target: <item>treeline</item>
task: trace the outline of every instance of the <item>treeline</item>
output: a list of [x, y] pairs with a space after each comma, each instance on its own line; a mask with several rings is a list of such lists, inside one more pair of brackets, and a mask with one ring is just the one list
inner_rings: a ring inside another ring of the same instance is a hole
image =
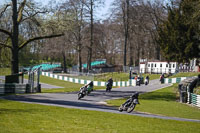
[[[173, 61], [186, 62], [191, 59], [200, 57], [199, 36], [200, 0], [176, 0], [172, 2], [157, 0], [152, 1], [140, 0], [114, 0], [109, 11], [110, 11], [110, 17], [100, 21], [97, 17], [97, 10], [104, 5], [103, 0], [64, 0], [57, 3], [52, 0], [47, 8], [42, 7], [32, 0], [18, 0], [18, 19], [21, 11], [22, 17], [19, 24], [18, 47], [13, 47], [12, 42], [12, 37], [3, 30], [13, 31], [13, 20], [12, 16], [13, 12], [11, 4], [9, 3], [2, 6], [0, 12], [0, 66], [10, 66], [13, 60], [12, 56], [14, 53], [12, 49], [19, 48], [19, 62], [22, 66], [33, 63], [38, 63], [43, 61], [54, 62], [52, 61], [62, 62], [64, 68], [75, 65], [81, 66], [84, 63], [88, 63], [88, 69], [91, 69], [90, 62], [96, 59], [106, 59], [109, 64], [128, 66], [139, 66], [139, 60], [143, 58], [152, 59]], [[32, 38], [37, 38], [32, 40], [25, 45], [22, 43]], [[46, 39], [55, 37], [51, 35], [57, 35], [61, 36], [51, 39]], [[79, 71], [81, 71], [81, 67], [79, 67]]]

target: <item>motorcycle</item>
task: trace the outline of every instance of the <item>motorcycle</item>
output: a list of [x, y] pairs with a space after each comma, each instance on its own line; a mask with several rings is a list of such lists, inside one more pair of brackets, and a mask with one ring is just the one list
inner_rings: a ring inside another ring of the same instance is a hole
[[81, 87], [79, 92], [78, 95], [78, 100], [79, 100], [84, 97], [84, 96], [88, 94], [87, 90], [87, 86], [82, 86], [84, 87]]
[[106, 91], [111, 91], [112, 87], [112, 84], [109, 82], [107, 82], [106, 87]]
[[138, 104], [139, 104], [139, 100], [138, 99], [139, 93], [137, 92], [135, 93], [131, 96], [130, 97], [127, 101], [120, 106], [119, 109], [120, 112], [124, 111], [128, 111], [126, 112], [131, 113], [135, 108], [137, 103]]
[[137, 78], [136, 81], [136, 86], [140, 86], [141, 82], [140, 83], [140, 78]]
[[160, 80], [161, 84], [164, 83], [164, 74], [163, 74], [160, 76]]
[[145, 85], [148, 85], [148, 79], [145, 79], [144, 83], [145, 81]]
[[78, 100], [79, 100], [85, 96], [89, 94], [90, 94], [91, 91], [93, 91], [93, 82], [91, 81], [90, 83], [80, 88], [80, 90], [78, 94]]

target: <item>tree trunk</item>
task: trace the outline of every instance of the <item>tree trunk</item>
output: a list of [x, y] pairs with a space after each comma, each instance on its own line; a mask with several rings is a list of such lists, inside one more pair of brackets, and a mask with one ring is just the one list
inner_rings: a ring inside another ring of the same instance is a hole
[[19, 67], [18, 54], [18, 50], [14, 49], [12, 49], [12, 53], [11, 66], [11, 73], [14, 74], [18, 74], [19, 72]]
[[134, 56], [130, 55], [130, 59], [129, 64], [130, 67], [133, 66], [133, 57]]
[[139, 46], [141, 46], [140, 42], [138, 42], [139, 44], [138, 43], [137, 53], [136, 66], [139, 66], [140, 60], [140, 53], [141, 47]]
[[87, 72], [89, 72], [89, 65], [91, 64], [90, 59], [90, 49], [88, 49], [88, 53], [87, 64]]
[[126, 0], [124, 11], [124, 33], [125, 37], [124, 48], [124, 66], [126, 66], [127, 54], [127, 46], [129, 34], [129, 0]]
[[158, 44], [156, 47], [156, 59], [160, 60], [160, 46]]
[[129, 50], [129, 58], [130, 56], [129, 62], [129, 66], [133, 66], [133, 55], [134, 51], [133, 53], [133, 47], [131, 43], [129, 43], [129, 47], [130, 45]]
[[11, 67], [12, 65], [11, 70], [12, 74], [17, 74], [19, 72], [19, 68], [18, 55], [19, 49], [18, 44], [18, 40], [19, 28], [17, 20], [18, 16], [17, 9], [17, 0], [12, 0], [13, 5], [12, 10], [13, 14], [12, 18], [13, 22], [13, 26], [12, 39], [12, 56]]
[[90, 4], [91, 8], [90, 10], [91, 20], [91, 38], [90, 42], [89, 55], [88, 66], [89, 64], [88, 69], [91, 70], [91, 66], [92, 54], [93, 38], [93, 0], [90, 0]]
[[78, 55], [79, 67], [79, 72], [82, 72], [82, 60], [81, 53], [81, 49], [78, 50]]
[[126, 62], [127, 52], [127, 34], [125, 32], [125, 38], [124, 51], [124, 66], [126, 66]]
[[66, 57], [65, 52], [62, 52], [63, 58], [63, 65], [64, 73], [67, 73], [67, 68], [66, 61]]

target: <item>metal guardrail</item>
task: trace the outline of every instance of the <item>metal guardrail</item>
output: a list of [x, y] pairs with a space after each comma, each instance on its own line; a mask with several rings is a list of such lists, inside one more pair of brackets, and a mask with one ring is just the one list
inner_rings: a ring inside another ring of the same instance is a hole
[[180, 102], [185, 103], [191, 104], [195, 106], [200, 107], [200, 95], [198, 95], [193, 93], [194, 89], [197, 85], [198, 84], [200, 83], [200, 78], [198, 77], [191, 77], [193, 78], [189, 78], [184, 80], [179, 83], [179, 90], [180, 98]]
[[195, 106], [200, 107], [200, 95], [199, 95], [192, 93], [188, 93], [188, 104], [191, 104]]
[[[75, 78], [65, 76], [61, 75], [54, 74], [49, 72], [42, 72], [43, 77], [44, 76], [47, 76], [53, 78], [66, 81], [80, 84], [87, 84], [91, 82], [91, 80], [87, 80]], [[131, 86], [136, 86], [136, 80], [132, 79], [128, 81], [123, 81], [113, 82], [113, 86], [118, 86], [122, 87]], [[96, 86], [106, 86], [106, 82], [100, 81], [93, 81], [95, 87]]]
[[[181, 83], [179, 82], [183, 81], [187, 79], [191, 79], [192, 77], [178, 77], [176, 78], [164, 78], [164, 83]], [[198, 77], [193, 77], [195, 78], [196, 78]]]

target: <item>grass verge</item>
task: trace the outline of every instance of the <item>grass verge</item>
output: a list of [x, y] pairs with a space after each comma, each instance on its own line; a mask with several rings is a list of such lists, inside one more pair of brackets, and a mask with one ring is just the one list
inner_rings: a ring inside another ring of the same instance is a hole
[[[107, 81], [111, 76], [114, 81], [128, 81], [129, 77], [129, 73], [122, 73], [114, 72], [112, 73], [106, 73], [95, 75], [95, 76], [94, 80], [97, 81]], [[160, 77], [160, 74], [142, 74], [142, 75], [144, 78], [148, 75], [149, 75], [150, 79], [150, 80], [157, 79]]]
[[[188, 105], [177, 102], [176, 94], [177, 90], [177, 84], [174, 84], [174, 85], [163, 89], [148, 93], [143, 94], [139, 96], [140, 105], [137, 105], [135, 109], [137, 111], [146, 112], [154, 114], [165, 115], [163, 116], [179, 117], [183, 118], [198, 119], [200, 120], [200, 109], [199, 109], [196, 107], [192, 107]], [[112, 100], [106, 102], [109, 104], [115, 106], [119, 106], [127, 99], [119, 99], [117, 100]]]
[[166, 120], [151, 118], [146, 118], [137, 116], [133, 116], [118, 114], [94, 111], [90, 111], [64, 108], [60, 107], [48, 106], [34, 104], [30, 104], [11, 101], [4, 100], [0, 100], [0, 132], [3, 133], [78, 133], [82, 132], [87, 133], [135, 133], [133, 132], [142, 133], [179, 133], [177, 132], [186, 133], [190, 132], [197, 133], [199, 130], [200, 123], [188, 122], [177, 121], [171, 120]]
[[[114, 82], [117, 81], [128, 81], [129, 79], [129, 73], [119, 72], [120, 73], [116, 72], [111, 72], [107, 73], [96, 74], [93, 76], [74, 76], [66, 75], [69, 77], [81, 79], [87, 80], [102, 81], [107, 82], [112, 76], [112, 78]], [[150, 80], [158, 79], [160, 76], [160, 74], [143, 74], [141, 75], [145, 78], [148, 75], [150, 78]], [[59, 75], [59, 73], [56, 74]]]
[[0, 68], [0, 76], [9, 75], [11, 74], [11, 68]]
[[183, 77], [191, 77], [196, 76], [200, 74], [200, 72], [182, 72], [178, 73], [174, 75], [169, 77], [170, 78]]
[[[40, 82], [48, 84], [53, 85], [64, 87], [64, 88], [48, 89], [42, 88], [42, 92], [47, 93], [62, 92], [68, 92], [79, 91], [80, 87], [84, 85], [80, 84], [78, 84], [70, 82], [65, 81], [52, 78], [44, 76], [40, 76]], [[94, 86], [94, 89], [102, 89], [105, 87], [98, 87]]]
[[[43, 88], [42, 87], [42, 92], [47, 93], [62, 92], [68, 92], [79, 91], [80, 87], [83, 86], [83, 85], [70, 82], [65, 81], [52, 78], [45, 76], [40, 76], [40, 82], [48, 84], [53, 85], [64, 87], [64, 88], [49, 89]], [[149, 75], [152, 80], [157, 78], [160, 76], [156, 74], [151, 74], [153, 75]], [[95, 86], [94, 85], [94, 89], [105, 89], [105, 87]], [[106, 77], [110, 77], [111, 76], [106, 76], [104, 79], [105, 81]], [[98, 82], [99, 81], [102, 79], [100, 78], [98, 78]], [[109, 73], [106, 74], [109, 75]], [[24, 77], [27, 78], [27, 76]], [[144, 76], [146, 76], [145, 74]], [[101, 78], [103, 79], [103, 77]]]

